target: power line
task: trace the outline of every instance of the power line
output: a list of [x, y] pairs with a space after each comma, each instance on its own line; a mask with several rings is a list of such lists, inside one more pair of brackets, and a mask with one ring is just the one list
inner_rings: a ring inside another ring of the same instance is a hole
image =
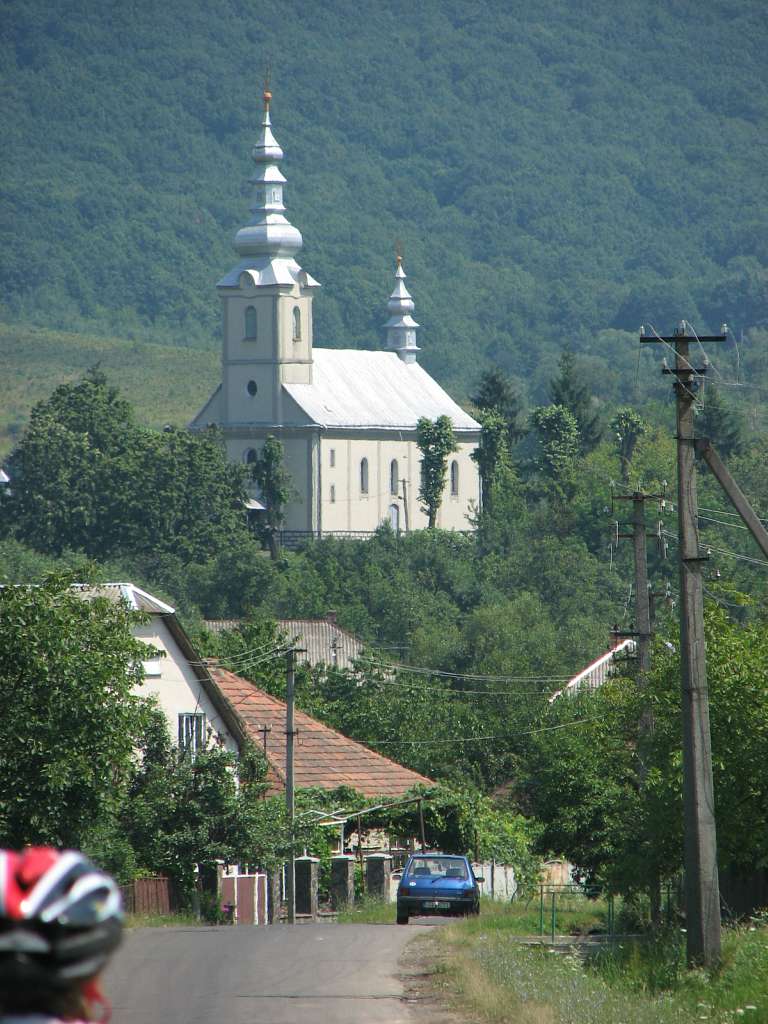
[[399, 665], [376, 661], [372, 659], [368, 659], [369, 664], [394, 672], [403, 672], [421, 675], [427, 675], [464, 680], [496, 682], [556, 682], [571, 679], [569, 675], [511, 676], [471, 674], [467, 673], [458, 673], [422, 667]]
[[[768, 567], [768, 561], [745, 555], [725, 549], [721, 549], [717, 547], [707, 544], [706, 546], [708, 550], [717, 553], [753, 564]], [[677, 537], [672, 532], [665, 530], [663, 532], [664, 536], [677, 543]]]
[[440, 745], [477, 742], [492, 742], [563, 729], [594, 722], [606, 722], [603, 715], [550, 726], [545, 726], [533, 729], [520, 731], [513, 733], [486, 736], [464, 737], [454, 737], [442, 740], [385, 740], [369, 739], [356, 741], [370, 746], [379, 745], [409, 745], [413, 746]]

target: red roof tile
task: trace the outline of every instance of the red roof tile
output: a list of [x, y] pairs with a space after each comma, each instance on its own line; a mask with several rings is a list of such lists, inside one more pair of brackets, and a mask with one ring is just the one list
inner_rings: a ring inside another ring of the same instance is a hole
[[[303, 712], [295, 710], [294, 723], [297, 732], [294, 748], [294, 775], [296, 788], [316, 787], [326, 789], [348, 786], [367, 796], [399, 796], [417, 785], [433, 785], [432, 780], [408, 769], [319, 722]], [[253, 742], [263, 749], [264, 733], [259, 731], [265, 726], [272, 727], [267, 734], [267, 756], [270, 768], [268, 775], [272, 793], [284, 790], [285, 770], [285, 739], [286, 705], [246, 680], [220, 667], [211, 667], [211, 675], [222, 694], [239, 717]]]

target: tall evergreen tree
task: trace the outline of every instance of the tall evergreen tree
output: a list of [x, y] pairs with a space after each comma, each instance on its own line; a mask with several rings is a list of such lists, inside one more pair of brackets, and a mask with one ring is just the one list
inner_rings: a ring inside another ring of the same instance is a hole
[[523, 403], [519, 392], [508, 377], [498, 368], [493, 368], [482, 375], [478, 383], [476, 392], [469, 398], [481, 413], [493, 413], [502, 418], [506, 425], [507, 437], [507, 445], [510, 451], [525, 434], [525, 428], [521, 421]]
[[723, 458], [739, 453], [742, 446], [742, 427], [737, 414], [728, 408], [714, 383], [708, 382], [701, 402], [697, 403], [696, 434], [700, 437], [709, 438]]
[[601, 439], [603, 431], [599, 411], [595, 408], [588, 386], [576, 368], [575, 358], [572, 352], [564, 351], [561, 355], [558, 363], [559, 375], [551, 381], [551, 397], [553, 405], [565, 407], [573, 416], [578, 426], [582, 452], [587, 453], [596, 448]]

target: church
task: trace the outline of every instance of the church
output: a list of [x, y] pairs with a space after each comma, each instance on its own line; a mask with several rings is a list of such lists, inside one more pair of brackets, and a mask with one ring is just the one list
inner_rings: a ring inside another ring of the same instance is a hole
[[427, 519], [419, 504], [420, 453], [416, 443], [417, 419], [447, 416], [452, 421], [456, 450], [449, 458], [445, 491], [436, 526], [450, 530], [471, 530], [470, 517], [481, 499], [478, 469], [471, 456], [479, 441], [480, 425], [457, 404], [419, 364], [413, 299], [406, 288], [401, 258], [396, 259], [395, 286], [387, 304], [386, 351], [313, 348], [313, 297], [320, 285], [295, 261], [302, 244], [302, 235], [286, 218], [283, 200], [284, 178], [279, 166], [284, 154], [271, 131], [270, 93], [265, 91], [262, 131], [252, 153], [256, 169], [250, 222], [236, 233], [234, 244], [240, 260], [216, 285], [223, 305], [222, 382], [189, 426], [194, 431], [215, 423], [222, 431], [229, 459], [252, 463], [268, 434], [276, 436], [283, 444], [285, 465], [297, 496], [286, 509], [284, 541], [308, 536], [364, 536], [387, 520], [398, 533], [426, 527]]

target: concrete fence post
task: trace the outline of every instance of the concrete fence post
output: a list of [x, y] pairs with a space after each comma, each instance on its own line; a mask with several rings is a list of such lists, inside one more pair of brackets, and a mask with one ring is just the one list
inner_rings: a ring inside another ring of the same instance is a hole
[[389, 902], [390, 896], [391, 857], [387, 854], [379, 853], [367, 856], [365, 862], [366, 884], [366, 891], [369, 896]]
[[309, 856], [295, 858], [295, 888], [296, 914], [316, 918], [318, 911], [318, 893], [319, 859]]
[[355, 859], [353, 855], [338, 855], [331, 858], [331, 902], [334, 910], [339, 910], [354, 903], [354, 887]]
[[279, 921], [281, 900], [281, 867], [276, 867], [268, 871], [267, 880], [267, 924], [274, 924]]

